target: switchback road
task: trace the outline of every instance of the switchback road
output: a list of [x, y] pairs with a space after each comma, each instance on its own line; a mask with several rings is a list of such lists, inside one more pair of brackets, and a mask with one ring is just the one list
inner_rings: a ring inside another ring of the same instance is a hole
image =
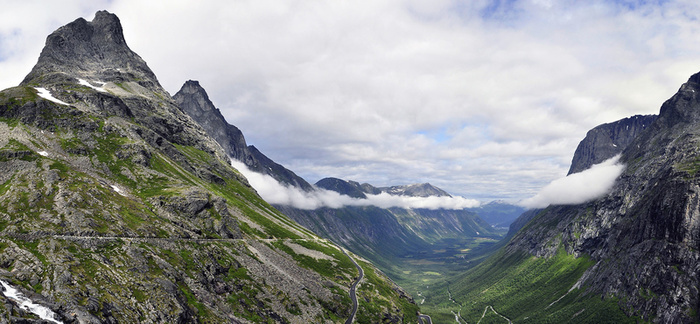
[[364, 271], [359, 265], [345, 250], [341, 248], [341, 249], [346, 256], [348, 256], [358, 269], [359, 273], [358, 279], [353, 283], [350, 289], [350, 297], [353, 302], [353, 308], [350, 317], [346, 320], [345, 324], [351, 324], [354, 320], [358, 307], [358, 303], [356, 293], [356, 288], [359, 283], [364, 277]]

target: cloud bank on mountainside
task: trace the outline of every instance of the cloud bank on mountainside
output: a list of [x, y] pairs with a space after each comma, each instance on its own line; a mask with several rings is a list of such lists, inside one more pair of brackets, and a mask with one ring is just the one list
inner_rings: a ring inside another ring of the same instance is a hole
[[459, 197], [418, 197], [391, 195], [387, 193], [381, 193], [377, 195], [368, 194], [366, 199], [353, 198], [349, 196], [340, 194], [334, 191], [318, 188], [309, 192], [279, 182], [270, 176], [252, 171], [242, 162], [232, 159], [230, 164], [245, 176], [250, 184], [267, 202], [272, 204], [287, 205], [300, 209], [311, 210], [324, 207], [333, 208], [340, 208], [346, 206], [375, 206], [381, 208], [398, 207], [402, 208], [441, 209], [460, 209], [478, 207], [480, 203], [476, 200]]
[[575, 173], [565, 177], [554, 180], [532, 197], [521, 201], [520, 205], [527, 208], [542, 208], [552, 205], [572, 205], [587, 202], [603, 196], [609, 192], [617, 179], [624, 170], [625, 166], [619, 162], [620, 155], [616, 156], [579, 173]]

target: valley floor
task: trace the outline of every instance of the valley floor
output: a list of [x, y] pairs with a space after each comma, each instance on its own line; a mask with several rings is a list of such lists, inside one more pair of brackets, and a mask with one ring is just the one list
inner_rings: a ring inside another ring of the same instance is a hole
[[445, 307], [445, 300], [451, 300], [449, 293], [449, 285], [465, 272], [479, 264], [498, 249], [500, 240], [505, 236], [506, 232], [498, 232], [499, 236], [481, 237], [471, 237], [460, 239], [445, 239], [437, 241], [428, 249], [397, 257], [387, 262], [374, 263], [393, 280], [413, 296], [422, 313], [430, 316], [435, 323], [442, 323], [455, 320], [455, 316], [461, 312], [460, 304], [454, 303]]

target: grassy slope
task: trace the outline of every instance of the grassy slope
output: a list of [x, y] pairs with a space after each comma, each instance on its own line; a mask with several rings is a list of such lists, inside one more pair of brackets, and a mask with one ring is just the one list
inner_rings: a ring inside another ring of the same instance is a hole
[[[577, 258], [562, 251], [550, 258], [538, 258], [522, 252], [507, 253], [502, 249], [486, 261], [470, 271], [460, 279], [441, 287], [442, 291], [430, 297], [440, 301], [435, 307], [422, 307], [423, 311], [433, 316], [438, 321], [455, 320], [452, 311], [459, 310], [462, 318], [468, 322], [495, 323], [506, 323], [504, 319], [494, 313], [491, 309], [517, 323], [561, 323], [566, 322], [589, 323], [618, 323], [635, 322], [637, 319], [627, 317], [618, 306], [617, 299], [586, 293], [586, 287], [573, 288], [581, 276], [595, 262], [584, 256]], [[445, 298], [451, 293], [455, 301]]]
[[[0, 228], [5, 234], [0, 240], [0, 267], [19, 274], [12, 280], [16, 285], [97, 311], [107, 304], [125, 301], [123, 313], [113, 315], [123, 321], [142, 320], [147, 310], [140, 306], [148, 303], [176, 311], [179, 306], [166, 301], [161, 305], [157, 299], [162, 295], [184, 300], [192, 312], [203, 322], [217, 322], [226, 318], [226, 311], [256, 322], [274, 320], [265, 309], [281, 302], [286, 310], [283, 315], [291, 317], [299, 314], [298, 303], [318, 304], [326, 310], [320, 319], [340, 321], [347, 311], [346, 290], [356, 273], [354, 266], [334, 247], [321, 241], [299, 241], [305, 248], [329, 255], [340, 262], [329, 263], [297, 254], [268, 239], [317, 239], [313, 234], [277, 211], [258, 196], [252, 188], [240, 181], [228, 164], [193, 146], [175, 145], [176, 152], [153, 151], [137, 138], [125, 136], [124, 125], [139, 126], [125, 119], [114, 123], [55, 105], [42, 112], [47, 120], [70, 119], [92, 127], [75, 129], [58, 125], [45, 130], [23, 123], [9, 111], [21, 109], [22, 105], [38, 99], [30, 87], [16, 87], [0, 93], [0, 107], [6, 117], [0, 121], [8, 137], [0, 158], [0, 164], [16, 171], [0, 185]], [[328, 286], [338, 298], [332, 301], [297, 295], [294, 291], [278, 290], [281, 301], [270, 301], [277, 288], [266, 285], [264, 278], [257, 278], [241, 265], [253, 262], [257, 257], [245, 240], [261, 240], [262, 248], [274, 250], [335, 284]], [[204, 219], [165, 219], [154, 204], [159, 199], [180, 196], [191, 187], [224, 199], [243, 232], [244, 241], [177, 241], [173, 237], [191, 237], [203, 240], [221, 239], [222, 217], [214, 206], [206, 210]], [[74, 193], [70, 206], [84, 218], [80, 224], [67, 223], [65, 218], [53, 211], [57, 193], [64, 189]], [[222, 297], [212, 298], [209, 287], [200, 285], [201, 268], [230, 291]], [[130, 237], [93, 243], [55, 238], [59, 234], [70, 234], [78, 230], [82, 235]], [[56, 270], [76, 279], [77, 286], [67, 291], [53, 291], [52, 275]], [[151, 150], [146, 168], [127, 154], [135, 147]], [[179, 288], [173, 292], [149, 283], [166, 276]], [[224, 181], [207, 181], [191, 170], [210, 170]], [[401, 300], [395, 293], [386, 298], [401, 306]], [[18, 250], [25, 251], [26, 260], [12, 257]], [[128, 194], [120, 195], [110, 185], [120, 186]], [[35, 153], [46, 148], [52, 153], [47, 157]], [[381, 318], [381, 313], [366, 313], [369, 318]], [[17, 169], [10, 166], [23, 162], [25, 167]], [[377, 285], [391, 287], [391, 283], [385, 280]], [[77, 160], [90, 164], [86, 171]]]

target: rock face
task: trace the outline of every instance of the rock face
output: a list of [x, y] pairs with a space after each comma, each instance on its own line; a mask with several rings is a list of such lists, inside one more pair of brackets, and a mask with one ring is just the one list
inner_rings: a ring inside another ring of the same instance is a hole
[[182, 87], [173, 97], [181, 109], [203, 127], [207, 133], [219, 143], [230, 157], [242, 162], [252, 170], [257, 172], [269, 175], [280, 182], [309, 191], [313, 189], [311, 185], [293, 172], [274, 162], [253, 146], [247, 146], [244, 136], [238, 128], [227, 123], [220, 110], [216, 108], [210, 100], [206, 92], [197, 81], [189, 80]]
[[[354, 264], [331, 242], [321, 239], [264, 202], [230, 164], [227, 152], [183, 111], [159, 84], [144, 62], [126, 46], [117, 16], [99, 11], [92, 23], [80, 18], [51, 34], [36, 66], [20, 85], [0, 92], [0, 276], [36, 303], [49, 307], [65, 323], [164, 323], [341, 322], [348, 318], [351, 306], [347, 290], [357, 274]], [[417, 308], [401, 289], [377, 272], [370, 287], [358, 289], [358, 298], [381, 307], [363, 308], [361, 315], [374, 321], [389, 317], [408, 321], [414, 319]], [[16, 306], [13, 301], [0, 297], [0, 322], [35, 323], [37, 318]], [[375, 272], [371, 265], [364, 264], [365, 273]]]
[[575, 152], [568, 174], [580, 172], [590, 168], [592, 165], [600, 163], [622, 152], [637, 136], [657, 119], [657, 115], [637, 115], [632, 117], [622, 119], [615, 122], [600, 125], [590, 130], [585, 137], [579, 144]]
[[[633, 316], [656, 323], [688, 323], [697, 321], [700, 304], [698, 270], [700, 266], [700, 165], [700, 127], [700, 74], [695, 74], [682, 86], [676, 94], [662, 105], [658, 118], [651, 124], [641, 123], [647, 128], [638, 134], [622, 151], [621, 162], [627, 166], [609, 194], [597, 200], [577, 206], [551, 206], [534, 214], [527, 214], [529, 220], [502, 251], [495, 264], [524, 252], [538, 259], [563, 260], [562, 254], [591, 260], [569, 292], [563, 291], [561, 295], [575, 292], [578, 297], [562, 298], [557, 306], [568, 310], [572, 314], [591, 314], [602, 320], [607, 315], [580, 309], [575, 305], [595, 300], [615, 304], [634, 322]], [[503, 273], [507, 270], [494, 268], [478, 270]], [[565, 269], [567, 263], [562, 262], [557, 269]], [[525, 310], [518, 316], [529, 316]], [[511, 263], [511, 267], [524, 266]], [[471, 277], [472, 282], [479, 279]]]
[[66, 80], [67, 76], [89, 79], [115, 82], [137, 80], [140, 85], [151, 90], [158, 90], [159, 94], [164, 94], [154, 74], [143, 59], [129, 49], [124, 38], [123, 31], [118, 17], [105, 11], [98, 11], [93, 20], [89, 22], [82, 18], [60, 28], [48, 36], [45, 46], [40, 55], [38, 62], [21, 84], [25, 85], [40, 82]]

